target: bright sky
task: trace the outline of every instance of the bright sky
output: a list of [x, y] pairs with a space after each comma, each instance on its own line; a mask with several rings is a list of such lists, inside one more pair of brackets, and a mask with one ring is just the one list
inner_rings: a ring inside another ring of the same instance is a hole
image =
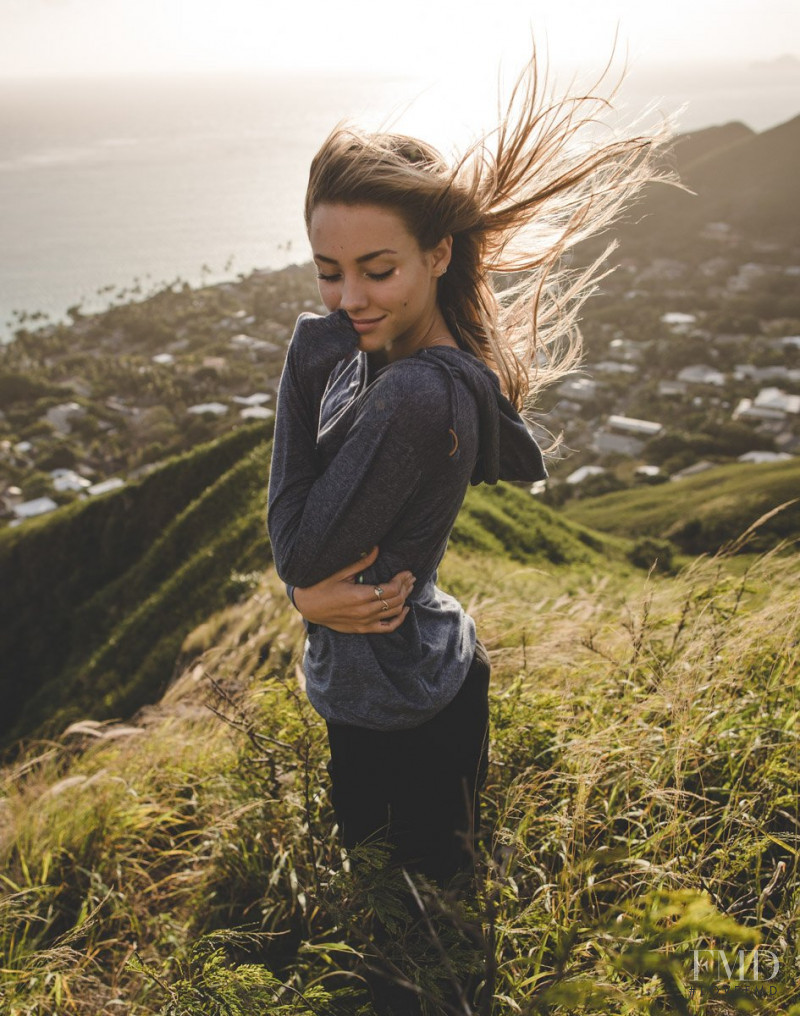
[[633, 67], [655, 63], [771, 60], [789, 52], [800, 57], [800, 0], [489, 0], [194, 0], [0, 0], [0, 76], [135, 74], [235, 71], [331, 70], [350, 73], [383, 71], [429, 75], [477, 73], [495, 75], [499, 61], [511, 68], [525, 62], [532, 27], [540, 47], [547, 41], [553, 65], [593, 63], [602, 67], [619, 24], [621, 53], [627, 48]]

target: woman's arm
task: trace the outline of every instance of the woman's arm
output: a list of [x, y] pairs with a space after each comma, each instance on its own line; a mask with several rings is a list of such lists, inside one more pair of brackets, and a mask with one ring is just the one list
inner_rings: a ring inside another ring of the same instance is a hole
[[345, 633], [384, 633], [394, 631], [403, 621], [408, 611], [405, 601], [414, 586], [414, 576], [408, 571], [399, 572], [391, 581], [381, 584], [382, 597], [378, 598], [372, 585], [362, 585], [354, 582], [355, 575], [373, 563], [377, 557], [378, 547], [374, 547], [370, 554], [311, 587], [289, 587], [294, 593], [293, 602], [305, 620]]
[[399, 374], [389, 383], [377, 382], [371, 397], [363, 403], [338, 454], [321, 474], [316, 453], [316, 434], [325, 379], [338, 361], [357, 348], [357, 333], [335, 313], [325, 318], [300, 318], [289, 346], [279, 388], [268, 499], [268, 526], [276, 569], [282, 580], [295, 586], [310, 587], [363, 556], [389, 532], [415, 493], [421, 478], [419, 447], [430, 439], [430, 404], [419, 405], [420, 398], [412, 382], [401, 389]]

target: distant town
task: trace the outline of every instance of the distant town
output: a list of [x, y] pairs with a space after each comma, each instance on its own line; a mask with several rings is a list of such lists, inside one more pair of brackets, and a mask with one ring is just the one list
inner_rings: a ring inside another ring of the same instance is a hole
[[[779, 244], [747, 244], [722, 222], [709, 224], [693, 258], [624, 258], [583, 309], [585, 367], [543, 394], [532, 429], [561, 439], [550, 461], [551, 478], [531, 491], [552, 504], [640, 484], [676, 481], [724, 462], [751, 463], [786, 459], [800, 452], [800, 267]], [[72, 307], [68, 324], [22, 321], [15, 340], [0, 353], [0, 519], [10, 527], [75, 500], [99, 496], [139, 478], [166, 458], [251, 421], [271, 419], [287, 341], [300, 311], [321, 312], [312, 265], [255, 273], [238, 281], [196, 290], [180, 282], [88, 317]]]
[[586, 305], [582, 327], [586, 352], [584, 369], [544, 396], [548, 410], [541, 421], [550, 433], [561, 433], [564, 452], [552, 471], [548, 501], [560, 503], [569, 497], [594, 495], [632, 485], [679, 480], [725, 462], [755, 463], [789, 459], [800, 450], [800, 264], [782, 263], [787, 251], [778, 245], [758, 244], [763, 260], [738, 261], [728, 245], [754, 253], [722, 223], [712, 223], [706, 235], [722, 247], [719, 253], [701, 260], [658, 258], [644, 264], [626, 258]]

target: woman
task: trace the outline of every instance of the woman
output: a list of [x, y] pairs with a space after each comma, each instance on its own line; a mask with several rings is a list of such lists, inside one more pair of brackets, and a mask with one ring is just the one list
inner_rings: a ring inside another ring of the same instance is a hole
[[[479, 820], [479, 794], [487, 764], [489, 660], [472, 620], [455, 598], [436, 587], [437, 571], [469, 483], [543, 479], [547, 475], [540, 451], [521, 416], [537, 390], [574, 366], [580, 357], [575, 315], [595, 278], [600, 260], [575, 278], [558, 269], [561, 258], [574, 244], [602, 228], [652, 173], [653, 134], [578, 145], [594, 128], [601, 99], [585, 98], [542, 104], [533, 63], [514, 88], [506, 116], [496, 132], [478, 141], [453, 167], [423, 141], [389, 133], [368, 134], [337, 125], [312, 161], [304, 217], [327, 315], [301, 314], [290, 342], [278, 396], [268, 503], [268, 524], [276, 568], [308, 628], [303, 661], [308, 699], [327, 722], [333, 805], [345, 847], [386, 836], [398, 862], [443, 884], [471, 869]], [[489, 273], [520, 273], [500, 294], [493, 290]]]

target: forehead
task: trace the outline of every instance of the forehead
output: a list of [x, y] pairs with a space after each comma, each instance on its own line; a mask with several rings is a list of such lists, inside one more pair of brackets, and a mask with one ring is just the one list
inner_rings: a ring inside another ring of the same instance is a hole
[[310, 222], [309, 237], [314, 255], [320, 255], [339, 260], [354, 259], [371, 252], [388, 248], [404, 253], [414, 250], [418, 246], [399, 215], [390, 209], [372, 205], [319, 204], [313, 211]]

